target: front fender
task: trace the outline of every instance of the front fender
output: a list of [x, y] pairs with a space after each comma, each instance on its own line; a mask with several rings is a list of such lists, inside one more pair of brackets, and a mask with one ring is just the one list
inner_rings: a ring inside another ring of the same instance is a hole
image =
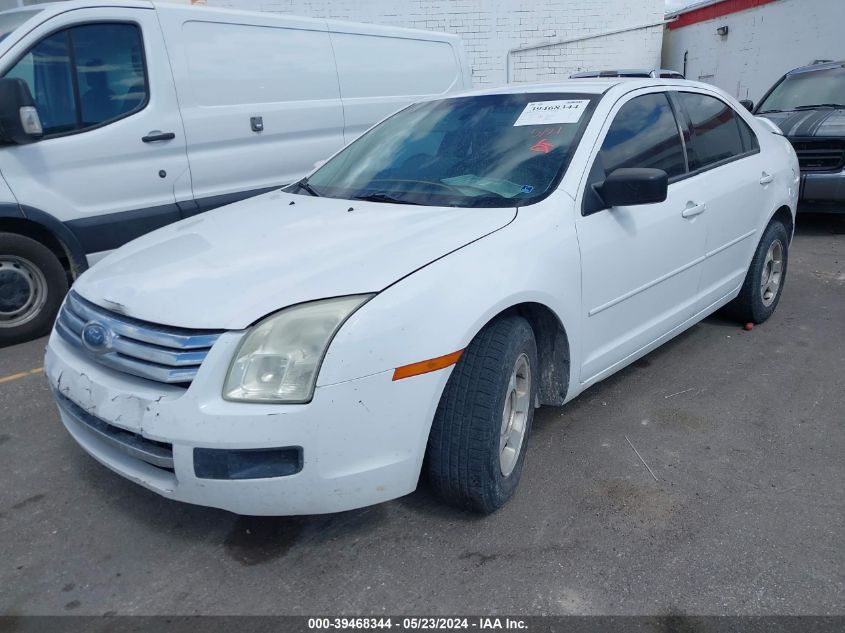
[[[580, 361], [579, 324], [581, 289], [580, 260], [574, 225], [574, 212], [572, 200], [563, 194], [554, 194], [541, 202], [519, 210], [517, 217], [510, 225], [426, 266], [384, 290], [353, 315], [338, 333], [327, 352], [318, 381], [319, 386], [334, 384], [448, 354], [465, 348], [482, 327], [498, 314], [513, 306], [525, 303], [539, 303], [549, 308], [558, 318], [569, 336], [571, 365], [576, 367]], [[570, 379], [569, 397], [574, 395], [577, 382]]]

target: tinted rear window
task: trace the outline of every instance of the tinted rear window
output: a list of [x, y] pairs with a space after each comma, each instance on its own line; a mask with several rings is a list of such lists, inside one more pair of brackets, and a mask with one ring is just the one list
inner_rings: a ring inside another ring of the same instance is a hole
[[697, 169], [741, 155], [746, 151], [741, 137], [739, 115], [729, 106], [718, 98], [696, 93], [682, 92], [678, 95], [689, 116], [693, 131], [691, 158], [692, 168]]

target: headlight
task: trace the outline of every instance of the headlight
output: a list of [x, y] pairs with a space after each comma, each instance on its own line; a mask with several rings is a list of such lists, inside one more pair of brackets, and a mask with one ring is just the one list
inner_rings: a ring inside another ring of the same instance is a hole
[[252, 327], [244, 337], [234, 357], [224, 385], [223, 396], [225, 400], [265, 403], [304, 403], [312, 398], [320, 365], [332, 338], [349, 316], [374, 295], [368, 294], [322, 300], [290, 307], [272, 315]]

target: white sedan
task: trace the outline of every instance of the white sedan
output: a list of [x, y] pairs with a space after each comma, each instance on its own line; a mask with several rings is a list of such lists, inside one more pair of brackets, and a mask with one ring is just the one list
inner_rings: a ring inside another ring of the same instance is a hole
[[45, 367], [66, 429], [87, 452], [110, 469], [168, 498], [256, 515], [323, 514], [378, 503], [410, 493], [425, 476], [445, 503], [489, 514], [510, 499], [520, 479], [536, 407], [563, 404], [723, 306], [742, 322], [762, 323], [773, 313], [783, 290], [799, 185], [798, 163], [790, 144], [723, 92], [699, 83], [654, 79], [613, 79], [503, 88], [414, 104], [382, 122], [297, 184], [160, 229], [121, 248], [80, 277], [65, 302], [48, 345]]

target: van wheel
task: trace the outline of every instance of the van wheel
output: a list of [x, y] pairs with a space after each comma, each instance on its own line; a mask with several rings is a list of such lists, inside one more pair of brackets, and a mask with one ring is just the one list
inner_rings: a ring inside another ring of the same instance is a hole
[[739, 295], [724, 308], [725, 315], [745, 323], [749, 322], [757, 324], [764, 322], [773, 314], [782, 293], [787, 271], [789, 240], [787, 229], [779, 220], [773, 220], [766, 229], [758, 245]]
[[536, 345], [532, 329], [524, 318], [515, 315], [498, 319], [485, 327], [472, 341], [451, 374], [435, 414], [427, 449], [427, 473], [436, 494], [448, 504], [486, 514], [499, 508], [512, 496], [519, 482], [532, 423], [537, 392], [538, 363]]
[[45, 334], [49, 332], [68, 287], [66, 274], [60, 262], [48, 248], [33, 239], [16, 234], [0, 232], [0, 346], [23, 342]]

